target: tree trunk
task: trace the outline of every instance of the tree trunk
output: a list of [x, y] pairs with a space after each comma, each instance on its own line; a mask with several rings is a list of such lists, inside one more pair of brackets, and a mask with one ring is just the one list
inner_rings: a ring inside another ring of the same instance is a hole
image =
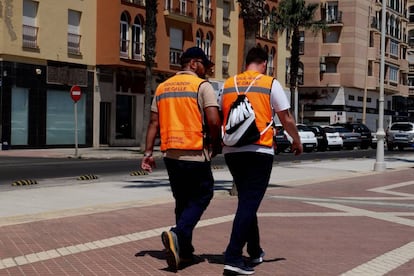
[[300, 39], [300, 35], [299, 28], [297, 27], [293, 29], [292, 36], [291, 50], [290, 67], [290, 82], [291, 100], [291, 104], [293, 111], [296, 122], [298, 119], [298, 97], [297, 78], [300, 59], [299, 53]]
[[145, 84], [144, 112], [143, 117], [142, 131], [142, 135], [140, 145], [140, 149], [142, 153], [145, 149], [146, 143], [146, 129], [149, 123], [150, 116], [152, 91], [153, 75], [153, 71], [154, 59], [156, 54], [155, 50], [156, 42], [156, 37], [155, 35], [157, 27], [156, 17], [157, 11], [157, 1], [146, 1], [146, 11], [145, 34], [145, 73], [146, 77]]

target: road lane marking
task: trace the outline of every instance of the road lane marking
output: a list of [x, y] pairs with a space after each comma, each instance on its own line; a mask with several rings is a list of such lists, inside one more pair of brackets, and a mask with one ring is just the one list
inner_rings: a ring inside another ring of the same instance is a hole
[[414, 259], [414, 241], [400, 247], [390, 251], [348, 271], [340, 275], [343, 276], [359, 276], [363, 275], [378, 276], [383, 275]]

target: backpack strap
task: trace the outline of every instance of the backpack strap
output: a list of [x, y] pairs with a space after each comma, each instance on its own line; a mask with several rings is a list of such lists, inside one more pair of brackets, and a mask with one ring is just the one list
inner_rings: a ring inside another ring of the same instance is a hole
[[[244, 93], [244, 94], [248, 94], [247, 93], [255, 82], [257, 80], [263, 76], [263, 74], [260, 74], [256, 76], [251, 82]], [[235, 89], [238, 95], [240, 95], [240, 94], [237, 83], [237, 75], [234, 75], [234, 83]]]

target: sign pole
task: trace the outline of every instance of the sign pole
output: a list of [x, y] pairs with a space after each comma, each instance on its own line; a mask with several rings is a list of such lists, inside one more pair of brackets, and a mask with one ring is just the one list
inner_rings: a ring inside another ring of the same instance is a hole
[[74, 130], [75, 134], [75, 157], [78, 157], [78, 120], [77, 107], [77, 103], [80, 99], [82, 94], [79, 86], [74, 85], [74, 86], [71, 87], [70, 92], [71, 98], [73, 99], [74, 103], [74, 122], [75, 126]]
[[75, 102], [74, 105], [74, 109], [75, 131], [75, 156], [77, 159], [78, 155], [78, 125], [77, 106], [77, 102]]

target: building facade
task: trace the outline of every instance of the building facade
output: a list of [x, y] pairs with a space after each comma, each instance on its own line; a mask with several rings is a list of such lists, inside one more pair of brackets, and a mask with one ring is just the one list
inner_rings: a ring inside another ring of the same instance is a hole
[[84, 1], [78, 0], [57, 4], [52, 0], [34, 1], [28, 0], [20, 1], [2, 1], [0, 8], [0, 85], [0, 110], [1, 118], [0, 135], [2, 143], [18, 147], [51, 147], [73, 145], [75, 140], [74, 103], [70, 97], [70, 86], [77, 85], [81, 87], [82, 95], [81, 100], [77, 103], [78, 109], [78, 140], [81, 145], [92, 145], [92, 135], [90, 131], [92, 124], [92, 109], [93, 75], [95, 60], [94, 48], [95, 44], [95, 6], [94, 1]]
[[[96, 82], [94, 104], [95, 108], [94, 115], [94, 147], [105, 144], [112, 146], [137, 146], [141, 143], [142, 132], [147, 129], [143, 124], [145, 76], [145, 22], [146, 18], [145, 1], [135, 0], [103, 0], [97, 2], [97, 30], [96, 65]], [[193, 1], [165, 0], [158, 2], [157, 12], [156, 49], [155, 64], [153, 68], [154, 78], [153, 88], [180, 69], [179, 59], [183, 51], [188, 47], [197, 46], [202, 47], [211, 60], [216, 61], [215, 33], [216, 15], [212, 10], [216, 5], [216, 0]]]
[[[326, 30], [316, 35], [309, 31], [304, 32], [304, 46], [301, 58], [303, 69], [303, 82], [299, 87], [299, 121], [304, 123], [327, 124], [339, 122], [364, 122], [371, 130], [376, 130], [378, 122], [378, 105], [380, 84], [381, 34], [381, 19], [382, 0], [342, 0], [340, 1], [322, 1], [319, 13], [320, 18], [326, 22], [327, 26]], [[409, 70], [407, 58], [408, 46], [407, 28], [408, 23], [407, 14], [407, 0], [387, 1], [386, 14], [386, 33], [384, 94], [385, 118], [384, 123], [386, 127], [397, 115], [393, 105], [399, 97], [408, 97], [408, 74]], [[310, 1], [309, 2], [320, 3], [320, 1]]]

